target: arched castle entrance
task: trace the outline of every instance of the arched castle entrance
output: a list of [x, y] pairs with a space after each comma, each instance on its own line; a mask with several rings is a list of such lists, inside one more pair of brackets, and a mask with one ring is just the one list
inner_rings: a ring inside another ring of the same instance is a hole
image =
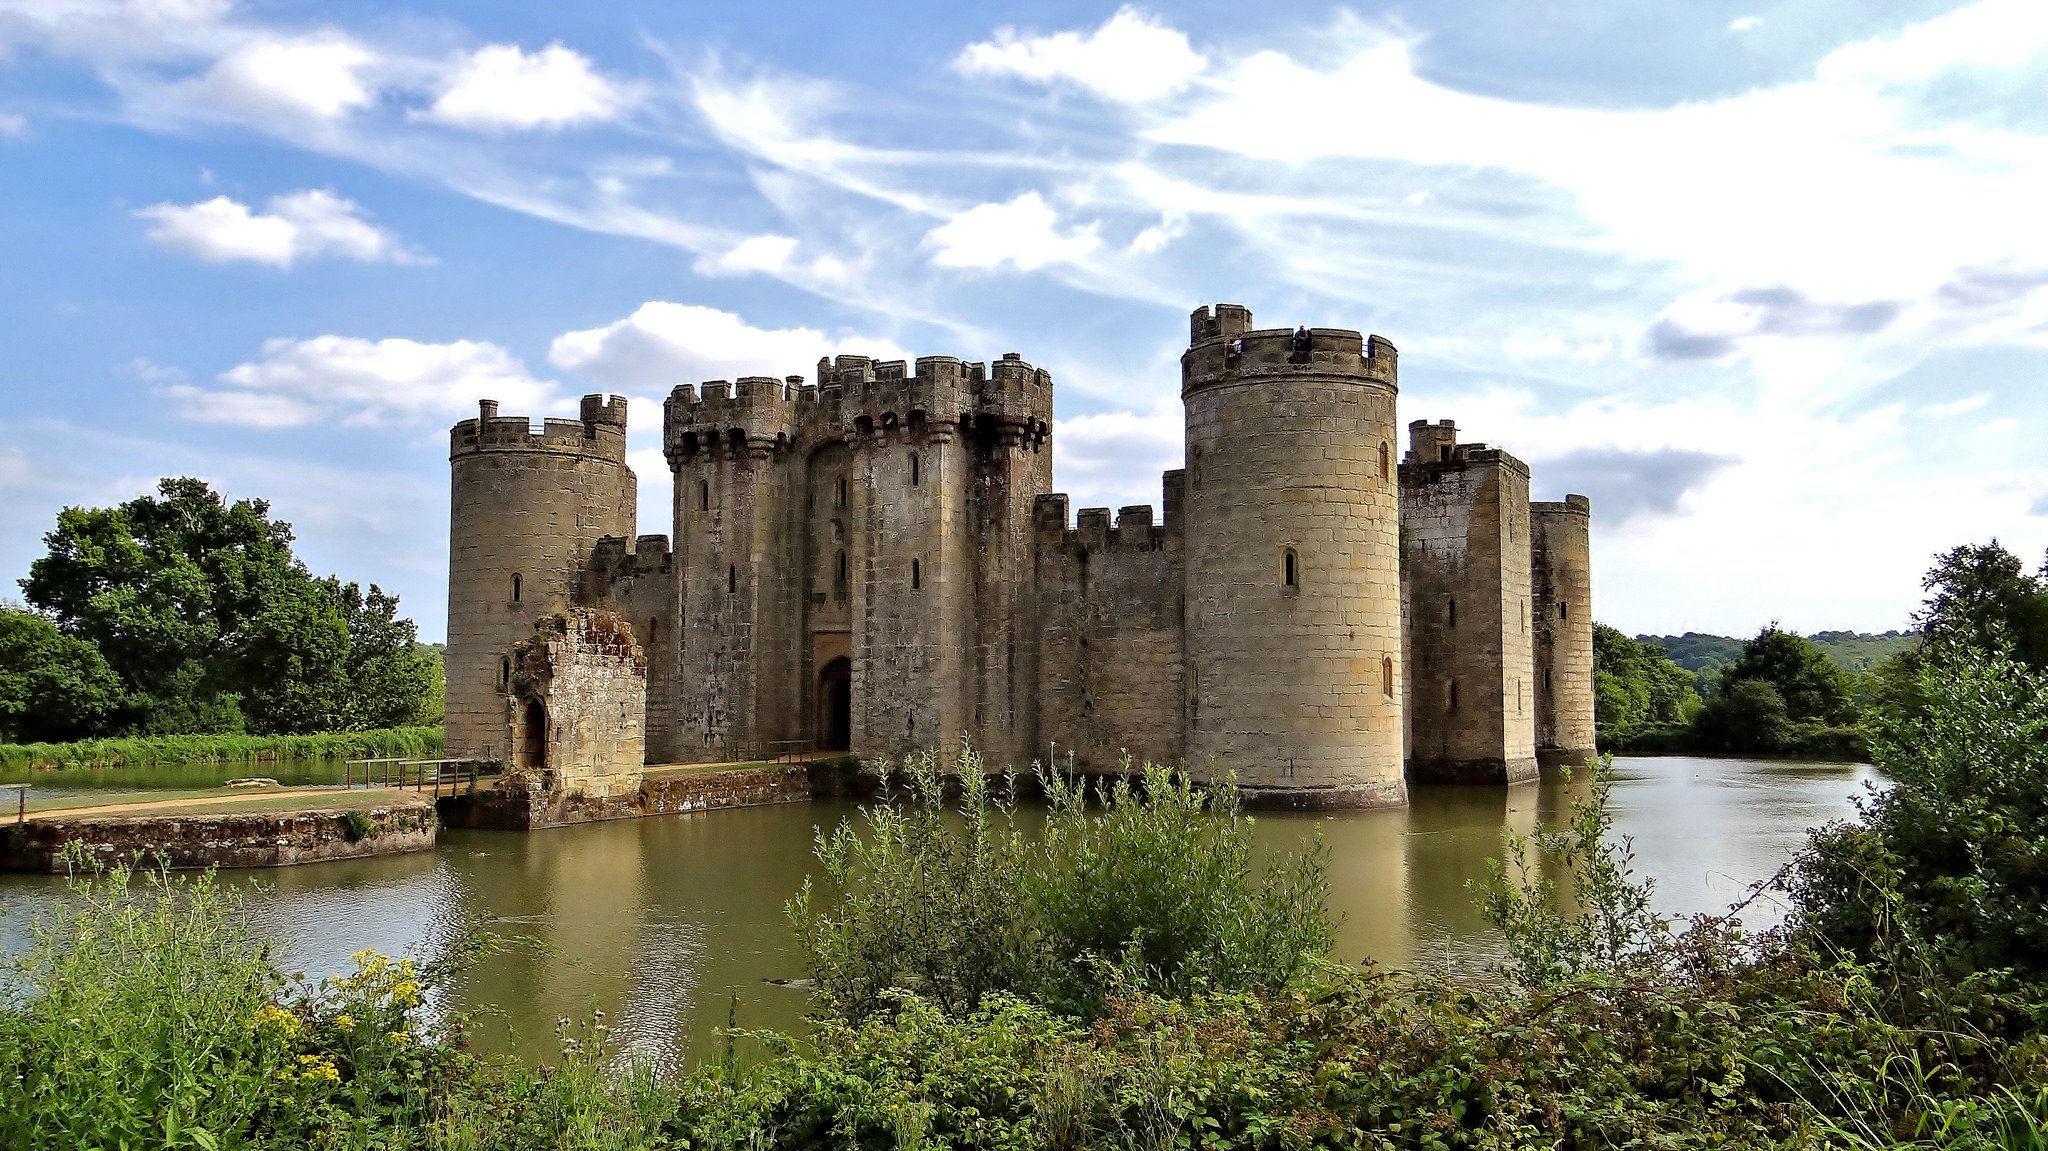
[[820, 750], [848, 750], [850, 746], [851, 714], [851, 660], [843, 656], [828, 662], [820, 673], [817, 724], [814, 739]]

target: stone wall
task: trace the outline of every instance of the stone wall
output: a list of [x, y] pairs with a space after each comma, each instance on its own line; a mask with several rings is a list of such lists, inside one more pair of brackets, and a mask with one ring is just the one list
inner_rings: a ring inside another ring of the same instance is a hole
[[0, 830], [0, 870], [64, 873], [62, 854], [68, 843], [81, 843], [90, 857], [103, 865], [129, 861], [139, 853], [150, 861], [160, 855], [173, 869], [270, 867], [432, 850], [438, 827], [431, 801], [408, 796], [360, 809], [370, 822], [370, 831], [359, 836], [345, 811], [328, 809], [273, 812], [68, 817], [59, 819], [37, 819]]
[[[1086, 771], [1114, 771], [1126, 752], [1138, 763], [1176, 764], [1185, 757], [1184, 643], [1181, 596], [1186, 576], [1177, 522], [1155, 527], [1151, 507], [1124, 507], [1112, 526], [1108, 509], [1082, 509], [1076, 529], [1067, 527], [1067, 497], [1048, 494], [1037, 501], [1035, 621], [1038, 637], [1040, 744], [1014, 765], [1022, 769], [1033, 759], [1052, 757]], [[1010, 765], [989, 757], [992, 768]]]
[[631, 793], [599, 795], [513, 791], [482, 791], [469, 795], [448, 797], [440, 801], [441, 819], [450, 826], [519, 830], [778, 803], [804, 802], [820, 795], [843, 794], [848, 770], [842, 764], [814, 764], [681, 772], [648, 777]]
[[1534, 738], [1535, 693], [1530, 610], [1530, 558], [1527, 467], [1512, 456], [1481, 444], [1456, 444], [1454, 424], [1411, 423], [1411, 450], [1401, 467], [1403, 567], [1408, 603], [1408, 645], [1412, 675], [1408, 689], [1409, 777], [1416, 782], [1514, 783], [1536, 777]]
[[1531, 505], [1533, 591], [1532, 612], [1536, 620], [1534, 657], [1538, 687], [1535, 736], [1538, 756], [1543, 766], [1584, 763], [1595, 754], [1593, 659], [1593, 617], [1591, 593], [1590, 501], [1582, 495], [1571, 495], [1561, 502]]
[[507, 778], [533, 790], [604, 797], [637, 791], [645, 758], [643, 723], [646, 716], [647, 664], [625, 617], [605, 609], [573, 609], [540, 622], [532, 638], [514, 648], [515, 741]]

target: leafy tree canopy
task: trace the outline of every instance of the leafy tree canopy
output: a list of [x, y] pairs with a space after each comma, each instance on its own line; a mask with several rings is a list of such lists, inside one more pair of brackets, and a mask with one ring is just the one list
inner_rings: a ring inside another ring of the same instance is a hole
[[122, 683], [91, 643], [62, 633], [51, 619], [12, 605], [0, 604], [0, 742], [62, 741], [108, 734], [120, 724], [127, 699]]
[[1803, 637], [1781, 630], [1773, 622], [1744, 646], [1741, 655], [1722, 672], [1723, 691], [1731, 691], [1744, 681], [1760, 681], [1776, 688], [1787, 715], [1792, 721], [1835, 725], [1853, 719], [1852, 683], [1842, 668]]
[[1675, 664], [1660, 647], [1635, 641], [1617, 629], [1596, 623], [1594, 629], [1595, 703], [1596, 739], [1601, 747], [1620, 746], [1647, 726], [1687, 724], [1702, 705], [1691, 673]]
[[376, 588], [314, 577], [293, 554], [291, 525], [271, 519], [266, 500], [227, 501], [197, 478], [161, 480], [157, 492], [110, 508], [65, 508], [22, 587], [28, 601], [48, 614], [65, 635], [95, 647], [128, 696], [138, 727], [151, 734], [251, 730], [259, 733], [364, 729], [412, 722], [434, 689], [435, 662], [416, 652], [414, 624], [397, 615], [397, 599]]

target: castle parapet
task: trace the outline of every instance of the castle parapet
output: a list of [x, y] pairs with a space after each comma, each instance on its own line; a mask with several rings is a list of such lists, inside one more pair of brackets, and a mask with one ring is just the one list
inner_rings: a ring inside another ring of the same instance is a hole
[[457, 422], [450, 431], [451, 458], [480, 452], [499, 451], [535, 452], [595, 457], [614, 462], [624, 462], [628, 402], [624, 397], [595, 394], [581, 398], [582, 419], [545, 418], [538, 433], [527, 416], [500, 417], [497, 401], [480, 400], [478, 417]]
[[1578, 494], [1568, 494], [1563, 501], [1542, 501], [1532, 502], [1531, 507], [1533, 513], [1545, 515], [1574, 515], [1582, 517], [1590, 517], [1591, 510], [1589, 497]]
[[1034, 502], [1034, 531], [1040, 543], [1073, 549], [1082, 556], [1116, 550], [1156, 550], [1164, 545], [1168, 529], [1155, 523], [1155, 509], [1149, 505], [1126, 505], [1113, 512], [1107, 508], [1080, 508], [1072, 525], [1068, 520], [1069, 496], [1060, 493], [1038, 495]]
[[1190, 318], [1191, 344], [1183, 359], [1183, 395], [1205, 387], [1227, 384], [1239, 380], [1303, 374], [1347, 376], [1393, 388], [1398, 382], [1398, 356], [1393, 344], [1382, 337], [1339, 328], [1251, 329], [1251, 313], [1240, 304], [1197, 309]]

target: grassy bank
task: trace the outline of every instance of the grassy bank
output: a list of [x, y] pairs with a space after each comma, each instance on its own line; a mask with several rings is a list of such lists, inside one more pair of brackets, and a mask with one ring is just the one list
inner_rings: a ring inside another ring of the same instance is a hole
[[389, 757], [424, 757], [438, 755], [443, 749], [443, 730], [438, 727], [406, 727], [371, 731], [265, 736], [235, 734], [146, 737], [82, 741], [69, 743], [0, 744], [0, 769], [16, 774], [32, 770], [158, 766], [189, 764], [253, 764], [298, 760], [330, 760]]

